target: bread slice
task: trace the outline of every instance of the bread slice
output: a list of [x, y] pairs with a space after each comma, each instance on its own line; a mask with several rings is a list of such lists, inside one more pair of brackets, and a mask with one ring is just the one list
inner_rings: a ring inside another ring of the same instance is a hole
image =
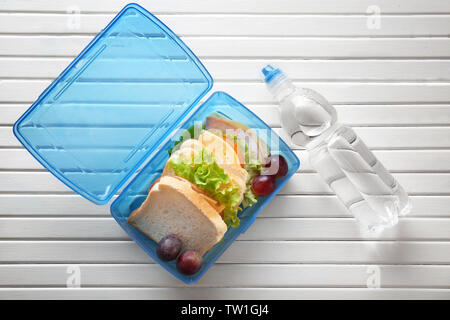
[[[216, 113], [211, 116], [207, 117], [206, 122], [206, 130], [218, 130], [223, 133], [231, 133], [239, 137], [242, 137], [246, 142], [247, 147], [249, 148], [251, 153], [256, 156], [260, 163], [265, 163], [266, 159], [270, 154], [270, 150], [267, 144], [263, 139], [259, 138], [258, 134], [253, 130], [247, 126], [240, 122], [224, 118], [222, 115]], [[243, 161], [247, 161], [250, 159], [246, 159]]]
[[223, 168], [230, 178], [239, 188], [242, 192], [242, 195], [245, 190], [248, 173], [245, 169], [241, 167], [238, 155], [233, 148], [227, 141], [215, 134], [204, 129], [199, 137], [199, 140], [207, 151], [214, 155], [219, 166]]
[[191, 188], [191, 184], [187, 181], [170, 176], [163, 176], [159, 182], [154, 185], [143, 204], [130, 215], [128, 222], [157, 242], [158, 242], [165, 236], [171, 234], [176, 234], [181, 240], [185, 249], [190, 250], [196, 250], [201, 256], [222, 239], [228, 228], [217, 211], [205, 200], [203, 196]]
[[181, 144], [180, 149], [190, 148], [191, 149], [198, 150], [202, 150], [203, 146], [199, 140], [193, 139], [188, 139]]

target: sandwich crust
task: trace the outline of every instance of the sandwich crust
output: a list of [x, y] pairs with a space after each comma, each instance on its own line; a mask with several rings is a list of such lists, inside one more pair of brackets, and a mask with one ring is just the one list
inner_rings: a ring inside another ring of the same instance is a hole
[[176, 234], [182, 241], [186, 249], [190, 249], [195, 250], [202, 255], [216, 243], [221, 240], [227, 229], [226, 225], [217, 211], [201, 194], [193, 190], [189, 182], [172, 176], [163, 176], [159, 182], [154, 185], [143, 204], [130, 215], [128, 222], [157, 242], [166, 235], [171, 234]]

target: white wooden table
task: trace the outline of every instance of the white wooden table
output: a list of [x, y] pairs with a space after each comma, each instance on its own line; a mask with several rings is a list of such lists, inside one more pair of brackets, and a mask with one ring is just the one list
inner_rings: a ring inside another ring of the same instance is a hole
[[[441, 0], [328, 0], [324, 1], [308, 0], [202, 0], [156, 0], [139, 2], [174, 30], [201, 59], [216, 81], [214, 90], [224, 90], [243, 102], [276, 129], [280, 126], [277, 111], [260, 78], [260, 68], [268, 63], [281, 67], [300, 85], [317, 89], [336, 105], [342, 122], [352, 125], [410, 193], [414, 207], [410, 215], [402, 219], [397, 227], [374, 239], [361, 239], [354, 221], [314, 173], [303, 151], [296, 151], [302, 163], [301, 169], [245, 234], [241, 236], [197, 285], [186, 287], [147, 257], [116, 224], [109, 214], [109, 206], [96, 206], [72, 192], [40, 166], [20, 145], [12, 133], [12, 125], [45, 88], [127, 2], [116, 0], [66, 0], [52, 1], [0, 0], [0, 298], [122, 298], [167, 299], [214, 298], [218, 299], [379, 298], [450, 298], [450, 2]], [[73, 288], [79, 276], [82, 288]]]

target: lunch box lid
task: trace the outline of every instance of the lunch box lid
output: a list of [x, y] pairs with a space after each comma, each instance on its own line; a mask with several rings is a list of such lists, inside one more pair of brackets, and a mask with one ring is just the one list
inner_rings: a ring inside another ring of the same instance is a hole
[[213, 80], [199, 60], [181, 40], [166, 26], [154, 16], [137, 4], [129, 4], [100, 32], [74, 60], [48, 87], [14, 125], [14, 134], [30, 153], [49, 171], [74, 191], [97, 204], [105, 204], [142, 164], [185, 118], [198, 102], [212, 88]]

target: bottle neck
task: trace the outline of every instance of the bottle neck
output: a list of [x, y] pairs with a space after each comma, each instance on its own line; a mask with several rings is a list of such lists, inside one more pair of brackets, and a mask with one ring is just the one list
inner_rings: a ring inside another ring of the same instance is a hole
[[266, 81], [267, 87], [274, 97], [280, 103], [281, 119], [281, 123], [283, 128], [289, 135], [294, 144], [308, 148], [313, 148], [318, 145], [337, 129], [336, 121], [337, 117], [336, 111], [330, 103], [322, 96], [313, 90], [305, 88], [297, 88], [283, 73], [280, 73]]
[[287, 97], [296, 91], [296, 88], [288, 78], [283, 74], [281, 74], [273, 80], [267, 84], [269, 90], [277, 101], [280, 102]]

